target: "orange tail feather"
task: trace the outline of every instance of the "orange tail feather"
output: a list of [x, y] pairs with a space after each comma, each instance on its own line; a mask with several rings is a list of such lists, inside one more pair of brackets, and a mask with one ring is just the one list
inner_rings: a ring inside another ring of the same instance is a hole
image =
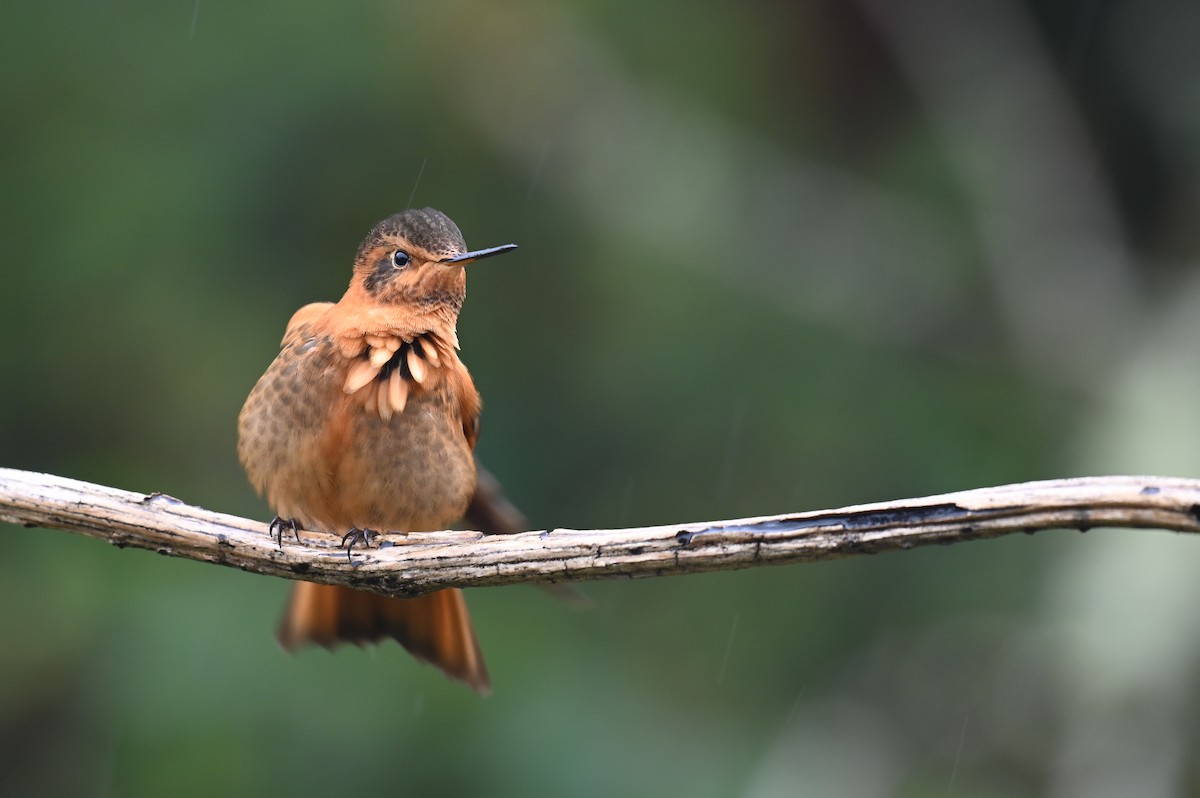
[[362, 645], [390, 637], [398, 641], [417, 659], [434, 665], [450, 677], [464, 682], [483, 696], [490, 692], [490, 681], [461, 590], [448, 589], [411, 599], [395, 599], [343, 587], [300, 582], [295, 587], [278, 631], [279, 642], [289, 651], [310, 642], [329, 648], [344, 642]]

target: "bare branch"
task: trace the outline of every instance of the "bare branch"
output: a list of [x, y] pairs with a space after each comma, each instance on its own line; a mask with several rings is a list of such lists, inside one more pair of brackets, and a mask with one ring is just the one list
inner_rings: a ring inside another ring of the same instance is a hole
[[776, 516], [613, 530], [556, 530], [492, 536], [456, 531], [384, 535], [381, 547], [355, 553], [351, 566], [335, 535], [303, 531], [303, 546], [285, 538], [282, 550], [268, 537], [267, 524], [197, 508], [165, 495], [135, 493], [44, 474], [0, 468], [0, 522], [63, 529], [126, 546], [230, 566], [256, 573], [352, 587], [387, 595], [408, 596], [443, 588], [680, 574], [832, 559], [932, 544], [948, 544], [1053, 528], [1136, 527], [1200, 533], [1200, 480], [1135, 476], [1092, 477], [1015, 484], [922, 498]]

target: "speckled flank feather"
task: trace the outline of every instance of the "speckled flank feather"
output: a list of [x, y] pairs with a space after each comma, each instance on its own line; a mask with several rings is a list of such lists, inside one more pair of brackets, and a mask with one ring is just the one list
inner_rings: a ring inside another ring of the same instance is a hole
[[[239, 455], [252, 482], [282, 518], [295, 518], [304, 530], [342, 534], [355, 527], [392, 531], [423, 531], [447, 528], [461, 517], [476, 487], [474, 454], [480, 408], [479, 394], [457, 354], [456, 320], [466, 287], [462, 266], [439, 263], [443, 257], [467, 251], [459, 229], [439, 211], [406, 211], [380, 222], [360, 245], [350, 286], [338, 303], [313, 303], [298, 310], [287, 327], [280, 352], [248, 397], [239, 419]], [[282, 643], [289, 648], [311, 641], [329, 647], [340, 641], [364, 643], [392, 636], [416, 656], [484, 693], [488, 688], [488, 677], [460, 590], [441, 591], [418, 599], [392, 599], [331, 586], [299, 584], [279, 632]], [[412, 258], [393, 265], [398, 248]], [[368, 276], [378, 284], [372, 292], [363, 288]]]

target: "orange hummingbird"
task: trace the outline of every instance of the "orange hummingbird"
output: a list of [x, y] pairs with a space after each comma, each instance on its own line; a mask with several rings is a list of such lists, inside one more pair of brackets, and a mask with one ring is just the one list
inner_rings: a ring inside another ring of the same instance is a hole
[[[430, 531], [448, 528], [468, 511], [495, 532], [520, 532], [521, 517], [500, 498], [490, 477], [478, 482], [473, 450], [479, 431], [480, 396], [458, 354], [457, 321], [465, 296], [465, 265], [517, 248], [512, 244], [469, 252], [459, 229], [444, 213], [429, 208], [405, 210], [376, 224], [357, 249], [350, 285], [340, 301], [308, 304], [296, 312], [286, 328], [280, 352], [252, 390], [239, 416], [239, 457], [255, 489], [264, 494], [276, 515], [270, 528], [282, 538], [284, 527], [341, 534], [348, 548], [359, 542], [369, 545], [377, 530]], [[342, 587], [300, 582], [295, 586], [279, 631], [279, 642], [289, 650], [309, 642], [331, 647], [341, 642], [365, 643], [393, 637], [418, 659], [428, 662], [485, 695], [491, 684], [461, 590], [447, 589], [411, 599], [395, 599]]]

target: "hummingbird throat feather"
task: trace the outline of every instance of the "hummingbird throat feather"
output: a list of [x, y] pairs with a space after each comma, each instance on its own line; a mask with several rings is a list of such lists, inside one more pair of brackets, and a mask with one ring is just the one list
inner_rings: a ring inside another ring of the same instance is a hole
[[368, 334], [363, 337], [363, 349], [348, 370], [343, 389], [346, 394], [362, 397], [367, 413], [377, 413], [386, 424], [395, 415], [402, 414], [413, 391], [431, 387], [440, 377], [444, 363], [456, 358], [453, 347], [432, 332], [408, 340], [401, 336], [389, 334]]

